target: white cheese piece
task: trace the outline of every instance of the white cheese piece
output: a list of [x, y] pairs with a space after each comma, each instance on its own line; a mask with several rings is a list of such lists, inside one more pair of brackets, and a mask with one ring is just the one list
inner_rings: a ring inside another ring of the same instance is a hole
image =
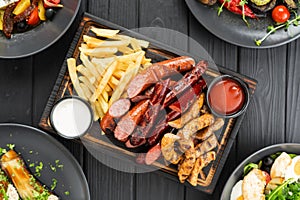
[[12, 184], [9, 184], [7, 190], [7, 192], [8, 200], [19, 200], [19, 196], [16, 189], [15, 188]]
[[56, 196], [52, 194], [48, 197], [48, 199], [46, 200], [58, 200], [60, 199]]
[[11, 4], [15, 2], [17, 2], [20, 0], [0, 0], [0, 9], [3, 9], [7, 7], [5, 6], [9, 6], [7, 5]]

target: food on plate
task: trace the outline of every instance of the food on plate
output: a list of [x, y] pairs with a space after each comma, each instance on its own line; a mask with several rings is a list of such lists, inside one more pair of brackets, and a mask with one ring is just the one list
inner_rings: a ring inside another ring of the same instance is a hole
[[[299, 1], [289, 0], [280, 1], [272, 0], [249, 0], [251, 1], [243, 0], [219, 0], [218, 16], [223, 12], [223, 8], [225, 8], [229, 11], [235, 14], [241, 15], [243, 20], [249, 28], [250, 26], [246, 18], [256, 19], [268, 17], [272, 18], [274, 23], [268, 26], [267, 30], [267, 34], [263, 37], [259, 39], [255, 39], [255, 45], [260, 46], [263, 41], [273, 33], [277, 30], [283, 28], [288, 29], [289, 26], [293, 24], [293, 25], [298, 26], [300, 18], [298, 13], [299, 7]], [[217, 1], [211, 0], [198, 0], [203, 4], [211, 6], [217, 3]]]
[[205, 95], [204, 91], [206, 84], [202, 76], [207, 68], [208, 63], [204, 61], [200, 61], [195, 66], [195, 61], [191, 57], [183, 56], [161, 62], [155, 63], [137, 74], [129, 83], [124, 93], [125, 97], [114, 102], [101, 120], [100, 125], [103, 131], [109, 136], [121, 143], [127, 148], [140, 153], [137, 157], [137, 163], [151, 164], [163, 156], [164, 160], [178, 166], [178, 177], [181, 182], [187, 181], [195, 187], [198, 183], [199, 174], [202, 179], [207, 179], [203, 169], [216, 159], [216, 155], [215, 148], [219, 146], [218, 139], [214, 133], [224, 125], [224, 120], [220, 118], [216, 118], [204, 107]]
[[238, 200], [242, 199], [244, 200], [267, 199], [265, 200], [295, 199], [295, 200], [300, 198], [300, 156], [293, 154], [289, 154], [285, 152], [279, 152], [265, 157], [257, 163], [250, 163], [244, 167], [244, 175], [243, 179], [238, 181], [232, 189], [231, 196], [230, 200]]
[[7, 39], [11, 38], [12, 33], [17, 33], [26, 31], [31, 29], [38, 25], [42, 21], [46, 21], [47, 19], [52, 20], [55, 11], [52, 8], [63, 7], [59, 0], [0, 0], [0, 29]]
[[3, 154], [1, 158], [1, 167], [6, 174], [12, 182], [21, 198], [21, 199], [40, 200], [58, 200], [59, 198], [51, 192], [44, 186], [30, 173], [25, 165], [24, 161], [18, 153], [12, 149], [10, 149], [10, 150]]
[[19, 200], [19, 196], [16, 189], [10, 182], [8, 178], [2, 170], [0, 168], [0, 199], [15, 200]]
[[119, 30], [114, 30], [91, 27], [91, 32], [96, 35], [83, 35], [83, 42], [79, 48], [80, 52], [80, 63], [78, 66], [75, 58], [68, 58], [67, 63], [69, 72], [74, 88], [78, 95], [90, 103], [94, 112], [94, 121], [98, 120], [99, 118], [103, 118], [105, 114], [114, 102], [118, 100], [124, 92], [129, 82], [139, 72], [151, 65], [151, 59], [147, 59], [142, 48], [147, 48], [149, 44], [147, 41], [140, 40], [127, 36], [119, 34]]

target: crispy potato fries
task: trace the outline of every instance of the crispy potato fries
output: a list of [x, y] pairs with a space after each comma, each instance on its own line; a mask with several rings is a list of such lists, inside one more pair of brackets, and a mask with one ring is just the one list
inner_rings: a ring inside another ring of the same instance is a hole
[[144, 69], [151, 65], [151, 59], [146, 59], [143, 49], [149, 47], [149, 42], [142, 40], [119, 34], [119, 30], [102, 29], [100, 28], [92, 27], [90, 31], [97, 36], [83, 35], [83, 42], [79, 48], [80, 54], [80, 64], [77, 66], [75, 58], [68, 58], [67, 63], [69, 72], [74, 88], [78, 95], [89, 102], [94, 112], [94, 119], [95, 121], [103, 117], [108, 110], [111, 104], [120, 98], [123, 94], [129, 82], [139, 71]]

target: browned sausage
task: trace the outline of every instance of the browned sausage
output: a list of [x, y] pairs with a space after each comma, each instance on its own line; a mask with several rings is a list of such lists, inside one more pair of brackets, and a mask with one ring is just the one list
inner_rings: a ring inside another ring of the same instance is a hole
[[101, 120], [100, 125], [100, 126], [103, 131], [107, 134], [111, 134], [114, 130], [116, 126], [116, 124], [115, 120], [112, 116], [107, 113], [106, 114]]
[[208, 62], [206, 61], [200, 61], [191, 72], [187, 73], [173, 86], [172, 90], [167, 96], [165, 99], [164, 106], [167, 106], [176, 101], [177, 97], [181, 96], [184, 92], [185, 91], [190, 88], [198, 82], [202, 77], [202, 76], [205, 72], [208, 66]]
[[177, 58], [173, 59], [154, 64], [136, 76], [132, 79], [128, 86], [127, 93], [129, 98], [133, 98], [139, 94], [151, 85], [155, 83], [160, 79], [171, 76], [178, 73], [179, 72], [184, 72], [192, 69], [195, 63], [193, 59], [189, 57], [184, 56]]
[[131, 105], [131, 101], [128, 99], [120, 99], [116, 101], [110, 106], [109, 111], [108, 110], [109, 115], [115, 118], [119, 118], [126, 114], [130, 109]]
[[162, 61], [154, 64], [154, 65], [158, 64], [159, 65], [164, 65], [170, 68], [174, 69], [179, 72], [185, 72], [191, 70], [195, 64], [195, 62], [193, 58], [186, 56], [180, 56], [182, 57], [178, 57], [171, 59]]
[[5, 10], [3, 18], [3, 32], [7, 39], [11, 38], [11, 34], [13, 30], [14, 24], [13, 15], [12, 13], [15, 7], [16, 7], [16, 3], [15, 3], [8, 5]]
[[149, 105], [149, 100], [143, 100], [136, 105], [125, 115], [121, 118], [116, 127], [114, 133], [115, 138], [119, 140], [120, 141], [124, 142], [128, 140], [128, 138], [132, 133], [141, 120], [143, 116], [147, 110]]
[[146, 153], [145, 160], [145, 164], [150, 165], [152, 164], [160, 157], [161, 153], [161, 147], [159, 143], [157, 144], [147, 151], [149, 152]]

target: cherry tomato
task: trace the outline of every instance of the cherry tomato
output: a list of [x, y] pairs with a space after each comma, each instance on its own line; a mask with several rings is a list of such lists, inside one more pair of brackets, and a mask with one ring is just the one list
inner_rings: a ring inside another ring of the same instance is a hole
[[288, 9], [283, 5], [279, 5], [275, 7], [272, 12], [272, 17], [275, 22], [280, 23], [285, 23], [290, 17], [290, 13]]
[[38, 24], [40, 20], [39, 18], [38, 7], [36, 7], [32, 12], [29, 17], [27, 21], [27, 24], [33, 26]]
[[267, 172], [263, 171], [263, 175], [265, 176], [266, 180], [266, 184], [268, 184], [270, 182], [271, 178], [269, 174]]

